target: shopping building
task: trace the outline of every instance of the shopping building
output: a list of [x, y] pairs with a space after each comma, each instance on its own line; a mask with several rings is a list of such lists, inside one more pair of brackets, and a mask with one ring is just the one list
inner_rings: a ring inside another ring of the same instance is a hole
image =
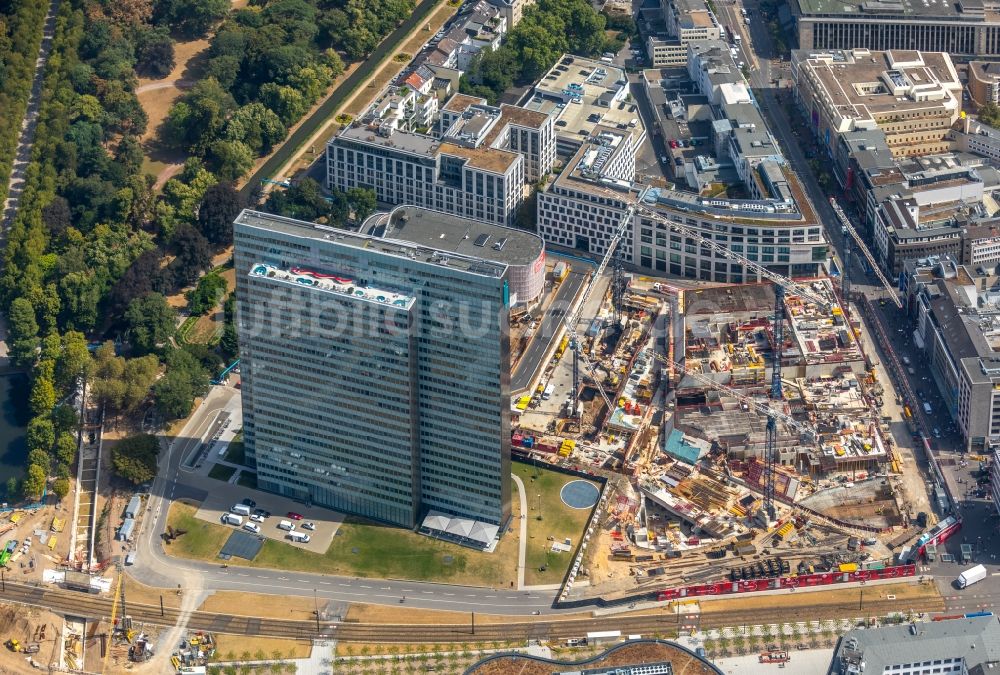
[[960, 265], [951, 255], [907, 262], [904, 283], [908, 312], [917, 319], [913, 337], [916, 347], [926, 353], [927, 372], [933, 377], [949, 414], [955, 421], [967, 450], [978, 451], [1000, 441], [1000, 353], [1000, 280], [995, 267]]
[[917, 50], [927, 52], [946, 52], [956, 57], [1000, 56], [1000, 19], [995, 6], [973, 0], [950, 3], [940, 0], [794, 0], [790, 5], [797, 31], [799, 49], [806, 50], [850, 49], [861, 48], [875, 50]]
[[793, 52], [791, 63], [797, 101], [811, 121], [813, 133], [831, 157], [841, 136], [849, 132], [881, 130], [885, 136], [885, 141], [894, 156], [916, 156], [942, 152], [949, 150], [948, 132], [960, 116], [962, 84], [948, 54], [939, 52], [895, 51], [870, 51], [865, 48], [822, 52], [799, 50]]
[[509, 340], [510, 268], [539, 258], [542, 243], [527, 233], [513, 233], [499, 248], [492, 239], [467, 245], [457, 233], [477, 226], [415, 207], [373, 217], [367, 232], [357, 233], [246, 210], [234, 224], [238, 330], [241, 348], [243, 416], [247, 461], [256, 468], [259, 488], [336, 510], [411, 528], [430, 518], [429, 530], [469, 545], [488, 548], [510, 519], [510, 363]]
[[[668, 223], [675, 222], [785, 276], [810, 277], [824, 272], [829, 254], [820, 223], [804, 198], [801, 187], [782, 156], [727, 46], [719, 40], [689, 44], [688, 72], [702, 101], [698, 107], [710, 118], [699, 124], [699, 135], [684, 139], [684, 148], [672, 149], [669, 163], [674, 167], [676, 187], [635, 183], [635, 152], [629, 150], [628, 130], [599, 125], [574, 154], [562, 172], [538, 194], [537, 231], [547, 242], [602, 256], [631, 204], [641, 204], [643, 210], [633, 217], [622, 245], [626, 260], [647, 269], [711, 281], [741, 283], [757, 280], [757, 275], [692, 238], [671, 230]], [[663, 88], [661, 80], [645, 79], [647, 88]]]

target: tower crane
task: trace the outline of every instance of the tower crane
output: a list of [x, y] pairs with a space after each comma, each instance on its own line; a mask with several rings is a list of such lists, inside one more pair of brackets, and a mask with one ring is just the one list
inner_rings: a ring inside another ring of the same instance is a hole
[[[903, 305], [894, 286], [889, 281], [882, 272], [870, 251], [840, 206], [835, 197], [829, 197], [829, 203], [837, 216], [844, 231], [853, 240], [854, 244], [864, 257], [888, 292], [891, 298], [898, 309], [902, 309]], [[845, 255], [843, 275], [843, 291], [845, 303], [847, 302], [850, 290], [850, 261], [851, 241], [845, 237]]]

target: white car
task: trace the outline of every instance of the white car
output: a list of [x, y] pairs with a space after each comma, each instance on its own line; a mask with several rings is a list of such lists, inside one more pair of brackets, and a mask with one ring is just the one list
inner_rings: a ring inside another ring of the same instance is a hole
[[255, 514], [250, 516], [250, 520], [256, 523], [260, 523], [265, 521], [265, 518], [261, 515], [257, 514]]
[[301, 527], [306, 530], [314, 531], [316, 527], [314, 522], [310, 521], [309, 521], [302, 523]]
[[254, 533], [259, 534], [261, 530], [260, 526], [254, 522], [249, 522], [243, 525], [243, 529]]

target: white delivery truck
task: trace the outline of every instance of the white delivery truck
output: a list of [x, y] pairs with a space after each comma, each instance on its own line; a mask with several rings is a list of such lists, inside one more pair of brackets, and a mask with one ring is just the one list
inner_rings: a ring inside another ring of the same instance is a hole
[[286, 535], [288, 539], [292, 540], [294, 542], [307, 543], [311, 540], [310, 535], [300, 531], [288, 531], [290, 532]]
[[543, 391], [542, 396], [542, 400], [549, 400], [554, 392], [554, 384], [548, 384]]
[[986, 578], [987, 574], [987, 569], [981, 564], [980, 564], [962, 572], [957, 579], [958, 588], [965, 588]]
[[221, 518], [222, 523], [237, 526], [241, 526], [243, 522], [242, 518], [240, 516], [233, 513], [224, 513]]
[[284, 530], [290, 532], [294, 530], [294, 525], [288, 520], [282, 520], [277, 525], [278, 529]]
[[242, 504], [238, 504], [231, 507], [230, 511], [235, 514], [243, 516], [250, 516], [252, 512], [251, 508], [249, 506]]

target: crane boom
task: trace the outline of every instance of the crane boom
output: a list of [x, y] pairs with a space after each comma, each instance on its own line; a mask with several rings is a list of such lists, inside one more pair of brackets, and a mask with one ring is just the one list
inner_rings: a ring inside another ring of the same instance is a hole
[[670, 228], [684, 235], [698, 240], [700, 244], [711, 249], [720, 255], [738, 262], [759, 275], [784, 288], [793, 294], [801, 297], [819, 306], [828, 312], [831, 308], [830, 301], [820, 296], [805, 286], [774, 272], [742, 255], [712, 240], [706, 238], [696, 231], [678, 223], [669, 220], [648, 207], [639, 206], [638, 210], [643, 216], [664, 224]]
[[[860, 251], [876, 274], [880, 281], [887, 290], [897, 308], [902, 309], [903, 305], [895, 288], [884, 275], [881, 269], [868, 248], [840, 206], [835, 197], [830, 197], [829, 200], [831, 206], [838, 218], [842, 227], [851, 237]], [[849, 271], [844, 269], [843, 274], [847, 275]]]

